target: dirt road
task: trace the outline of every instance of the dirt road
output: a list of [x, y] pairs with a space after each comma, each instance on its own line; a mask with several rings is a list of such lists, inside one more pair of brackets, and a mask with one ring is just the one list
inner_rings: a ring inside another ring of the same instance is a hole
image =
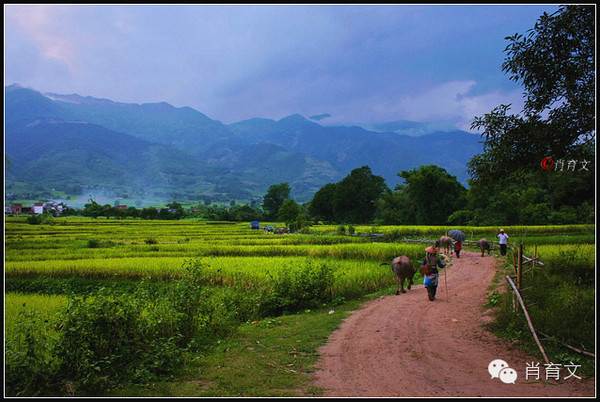
[[[440, 284], [435, 302], [429, 301], [424, 287], [420, 285], [403, 294], [386, 296], [366, 303], [363, 308], [352, 313], [332, 335], [327, 343], [320, 351], [321, 357], [314, 375], [314, 384], [326, 390], [324, 396], [347, 397], [525, 397], [595, 397], [595, 379], [582, 378], [576, 367], [559, 369], [558, 380], [553, 378], [555, 372], [546, 368], [544, 359], [530, 356], [518, 349], [509, 342], [498, 338], [482, 327], [483, 322], [490, 319], [490, 314], [482, 308], [496, 269], [497, 260], [492, 256], [462, 250], [460, 259], [452, 258], [452, 264], [446, 272], [448, 294], [444, 282], [444, 273], [440, 273]], [[498, 359], [505, 361], [516, 373], [517, 377], [513, 384], [508, 382], [512, 373], [493, 378], [488, 371], [489, 363]], [[539, 380], [532, 371], [527, 372], [528, 365], [539, 364]], [[581, 356], [581, 361], [573, 364], [593, 364], [588, 357]]]

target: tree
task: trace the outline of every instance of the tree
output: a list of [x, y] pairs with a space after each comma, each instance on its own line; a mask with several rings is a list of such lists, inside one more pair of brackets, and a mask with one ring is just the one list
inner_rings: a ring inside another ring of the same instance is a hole
[[267, 193], [264, 197], [263, 202], [263, 208], [267, 214], [267, 219], [275, 219], [279, 210], [282, 206], [283, 202], [289, 198], [290, 190], [289, 184], [286, 182], [275, 185], [271, 185]]
[[480, 181], [471, 180], [469, 190], [467, 194], [467, 204], [462, 210], [458, 211], [449, 218], [449, 223], [459, 224], [491, 226], [498, 225], [504, 226], [533, 224], [540, 225], [548, 223], [556, 224], [561, 223], [594, 223], [594, 213], [591, 207], [595, 203], [594, 180], [593, 171], [578, 172], [568, 171], [547, 171], [540, 168], [533, 171], [520, 174], [511, 174], [507, 180], [484, 184]]
[[259, 220], [261, 215], [259, 211], [254, 209], [248, 205], [235, 205], [229, 209], [230, 219], [237, 221], [250, 221]]
[[329, 183], [324, 186], [315, 193], [309, 207], [309, 213], [315, 220], [334, 221], [334, 206], [333, 202], [337, 184], [335, 183]]
[[101, 216], [105, 216], [108, 220], [111, 216], [114, 216], [113, 210], [113, 206], [110, 204], [105, 204], [101, 206], [102, 211]]
[[414, 224], [415, 220], [414, 215], [411, 210], [411, 202], [407, 194], [399, 191], [394, 192], [390, 191], [385, 193], [379, 207], [380, 211], [379, 210], [378, 223], [386, 225], [403, 225]]
[[157, 209], [153, 207], [145, 207], [147, 208], [143, 208], [140, 212], [140, 218], [145, 219], [157, 219], [159, 215], [159, 213]]
[[376, 202], [380, 200], [385, 192], [389, 190], [382, 177], [373, 174], [369, 166], [363, 166], [354, 170], [337, 184], [333, 196], [333, 209], [335, 220], [339, 222], [358, 223], [369, 223], [373, 220], [376, 210]]
[[131, 206], [126, 209], [127, 216], [134, 218], [138, 218], [140, 215], [140, 211], [136, 208], [132, 206]]
[[293, 199], [289, 199], [284, 201], [278, 212], [278, 220], [285, 222], [287, 227], [293, 226], [292, 223], [296, 221], [301, 211], [300, 207]]
[[166, 207], [173, 210], [183, 210], [183, 206], [181, 203], [174, 201], [171, 202], [166, 204]]
[[405, 180], [406, 185], [397, 185], [396, 190], [406, 196], [402, 199], [408, 204], [405, 209], [411, 214], [412, 222], [405, 222], [421, 225], [437, 225], [446, 224], [449, 216], [465, 206], [467, 190], [457, 180], [455, 176], [448, 174], [446, 170], [434, 165], [430, 165], [407, 171], [403, 171], [397, 175]]
[[88, 203], [84, 204], [84, 209], [82, 213], [83, 216], [91, 217], [96, 218], [103, 215], [103, 207], [95, 201], [94, 200], [90, 198]]
[[525, 104], [521, 115], [509, 115], [510, 105], [500, 105], [484, 116], [474, 118], [471, 129], [481, 129], [484, 137], [484, 153], [475, 156], [468, 164], [468, 171], [474, 179], [489, 183], [502, 178], [516, 171], [529, 171], [538, 167], [544, 157], [560, 158], [593, 159], [593, 147], [589, 146], [594, 142], [595, 131], [595, 9], [593, 5], [571, 5], [562, 7], [551, 15], [544, 13], [526, 37], [520, 34], [505, 38], [510, 42], [504, 51], [508, 53], [502, 66], [504, 72], [510, 74], [510, 79], [523, 85], [525, 90]]
[[127, 211], [124, 209], [118, 208], [117, 206], [113, 206], [111, 210], [111, 216], [113, 216], [118, 219], [122, 219], [126, 218], [127, 214]]

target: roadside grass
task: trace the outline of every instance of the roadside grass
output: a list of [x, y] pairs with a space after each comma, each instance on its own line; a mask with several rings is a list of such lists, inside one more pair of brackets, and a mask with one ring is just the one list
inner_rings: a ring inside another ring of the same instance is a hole
[[[595, 351], [595, 308], [594, 303], [595, 263], [592, 251], [593, 245], [555, 245], [538, 247], [538, 253], [544, 257], [544, 266], [538, 266], [532, 270], [530, 265], [525, 266], [523, 275], [522, 296], [537, 335], [550, 362], [562, 365], [566, 374], [565, 365], [578, 365], [576, 375], [590, 377], [595, 376], [595, 358], [578, 353], [564, 345], [569, 345], [585, 351]], [[511, 255], [508, 253], [505, 262], [498, 270], [495, 276], [500, 279], [495, 288], [489, 287], [488, 299], [484, 308], [494, 308], [494, 320], [485, 326], [500, 338], [513, 341], [518, 347], [544, 362], [543, 356], [532, 334], [521, 307], [512, 290], [505, 279], [506, 275], [515, 276]]]
[[363, 302], [384, 295], [392, 294], [394, 290], [390, 287], [381, 291], [335, 306], [325, 306], [295, 314], [263, 319], [259, 321], [240, 325], [234, 334], [220, 341], [192, 363], [185, 367], [174, 381], [157, 382], [140, 387], [128, 386], [111, 393], [110, 396], [121, 397], [133, 396], [144, 397], [313, 397], [323, 396], [323, 390], [312, 385], [310, 375], [314, 370], [319, 357], [318, 349], [326, 343], [331, 333], [336, 330], [351, 311], [359, 309]]
[[[520, 306], [516, 308], [520, 309], [516, 314], [512, 307], [513, 302], [511, 292], [508, 291], [501, 294], [499, 298], [498, 310], [495, 316], [495, 320], [485, 325], [497, 337], [511, 341], [518, 347], [536, 358], [539, 363], [544, 364], [544, 360], [540, 350], [532, 335], [527, 323], [523, 316]], [[574, 364], [580, 366], [575, 371], [576, 376], [594, 377], [596, 372], [595, 369], [595, 359], [591, 357], [569, 350], [555, 338], [547, 338], [539, 333], [539, 329], [536, 328], [537, 335], [540, 339], [547, 356], [552, 363], [564, 365], [570, 365]], [[563, 374], [568, 375], [567, 369], [563, 367]]]

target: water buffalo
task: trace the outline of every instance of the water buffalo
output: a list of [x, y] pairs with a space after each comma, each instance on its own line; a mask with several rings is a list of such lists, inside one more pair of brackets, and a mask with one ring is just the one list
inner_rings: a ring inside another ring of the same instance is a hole
[[481, 238], [477, 243], [479, 247], [481, 250], [481, 255], [483, 258], [485, 250], [487, 250], [489, 256], [491, 247], [490, 243], [487, 240], [486, 238]]
[[407, 279], [407, 289], [410, 290], [413, 282], [413, 278], [415, 273], [416, 273], [416, 269], [409, 258], [406, 256], [400, 256], [393, 259], [391, 263], [381, 263], [380, 266], [387, 265], [391, 265], [393, 271], [396, 279], [397, 288], [396, 291], [396, 295], [399, 295], [400, 292], [405, 293], [404, 286], [404, 280]]
[[452, 253], [452, 238], [447, 236], [442, 236], [439, 241], [440, 247], [442, 247], [444, 249], [445, 253]]

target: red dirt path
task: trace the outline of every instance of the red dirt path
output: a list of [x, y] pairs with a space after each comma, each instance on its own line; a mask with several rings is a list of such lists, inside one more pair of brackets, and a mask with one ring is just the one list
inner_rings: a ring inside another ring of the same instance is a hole
[[[567, 368], [561, 368], [559, 379], [546, 379], [545, 360], [533, 357], [518, 349], [510, 342], [497, 338], [481, 325], [491, 319], [490, 311], [481, 311], [496, 269], [497, 259], [491, 256], [463, 250], [460, 259], [452, 258], [451, 266], [446, 270], [447, 292], [442, 271], [436, 301], [430, 302], [422, 284], [404, 294], [387, 296], [367, 302], [362, 309], [353, 312], [331, 336], [328, 344], [321, 348], [317, 371], [313, 373], [314, 385], [325, 389], [324, 397], [527, 397], [595, 397], [595, 382], [593, 378], [565, 378], [570, 374]], [[498, 378], [492, 378], [488, 371], [489, 362], [500, 358], [518, 373], [514, 384], [505, 383]], [[539, 363], [540, 371], [539, 380], [531, 376], [526, 378], [527, 363]], [[577, 364], [595, 364], [591, 358], [583, 356]], [[581, 377], [576, 368], [574, 374]]]

